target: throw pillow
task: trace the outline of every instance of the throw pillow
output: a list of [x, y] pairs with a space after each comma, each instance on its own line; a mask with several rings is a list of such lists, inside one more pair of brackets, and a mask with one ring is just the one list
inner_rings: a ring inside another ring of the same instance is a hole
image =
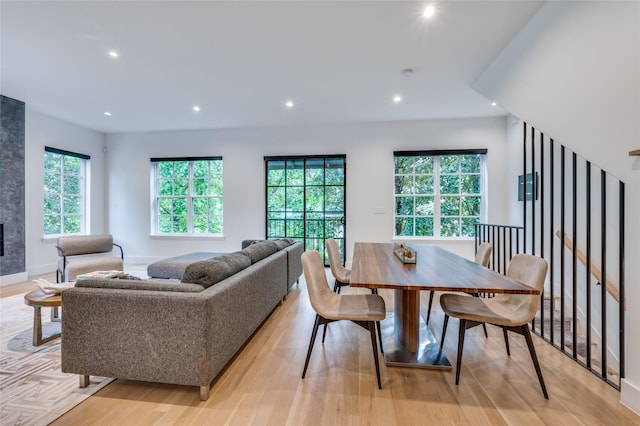
[[207, 288], [250, 266], [251, 262], [250, 258], [242, 252], [236, 252], [229, 254], [220, 256], [204, 261], [195, 262], [187, 266], [181, 281], [184, 283], [190, 283], [202, 285], [203, 287]]
[[278, 246], [279, 250], [281, 250], [291, 245], [291, 244], [290, 240], [286, 239], [277, 239], [272, 241]]
[[269, 240], [260, 241], [250, 245], [241, 251], [244, 253], [251, 259], [251, 265], [279, 251], [277, 244], [273, 241]]

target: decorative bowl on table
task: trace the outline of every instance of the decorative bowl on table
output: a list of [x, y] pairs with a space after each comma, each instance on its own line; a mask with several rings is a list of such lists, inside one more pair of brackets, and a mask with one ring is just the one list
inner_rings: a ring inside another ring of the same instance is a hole
[[394, 244], [394, 253], [399, 259], [402, 263], [407, 264], [416, 264], [416, 254], [415, 250], [404, 244], [400, 243], [401, 244]]

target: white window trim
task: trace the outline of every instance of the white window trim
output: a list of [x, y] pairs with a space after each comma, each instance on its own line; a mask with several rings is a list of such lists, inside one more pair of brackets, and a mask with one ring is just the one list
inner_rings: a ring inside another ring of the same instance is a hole
[[[433, 211], [434, 211], [433, 218], [434, 236], [419, 236], [413, 235], [407, 236], [399, 235], [395, 235], [395, 223], [397, 217], [395, 211], [395, 199], [399, 196], [404, 196], [395, 193], [395, 186], [394, 184], [393, 203], [393, 226], [392, 241], [473, 241], [474, 237], [461, 236], [457, 237], [448, 237], [440, 235], [441, 228], [440, 223], [441, 216], [440, 211], [440, 178], [440, 157], [453, 154], [432, 154], [428, 155], [434, 158], [433, 170], [434, 188], [433, 194], [411, 194], [414, 198], [414, 216], [399, 216], [402, 217], [411, 217], [416, 218], [415, 209], [415, 196], [431, 196], [434, 198]], [[488, 210], [488, 179], [487, 156], [488, 155], [484, 154], [480, 156], [480, 223], [486, 221]], [[461, 197], [465, 195], [470, 195], [474, 196], [477, 194], [459, 194], [451, 194], [451, 195]], [[410, 174], [401, 174], [408, 176], [416, 176], [415, 172]], [[394, 167], [393, 179], [397, 176]], [[471, 173], [459, 173], [460, 176]], [[467, 155], [462, 153], [453, 155]], [[464, 216], [458, 216], [461, 220]], [[396, 156], [394, 153], [394, 162]]]
[[[48, 193], [43, 190], [43, 203], [42, 240], [52, 240], [62, 236], [69, 236], [88, 235], [90, 228], [89, 218], [90, 204], [90, 158], [82, 158], [70, 152], [66, 154], [61, 149], [60, 152], [50, 151], [46, 147], [43, 161], [47, 152], [60, 155], [64, 157], [68, 156], [75, 157], [80, 159], [80, 172], [79, 176], [80, 184], [80, 228], [79, 232], [73, 233], [66, 233], [46, 234], [44, 227], [44, 217], [47, 213], [44, 208], [44, 198]], [[61, 230], [64, 222], [64, 178], [65, 174], [64, 169], [64, 162], [61, 169], [61, 191], [55, 194], [62, 196], [60, 213], [61, 219]], [[43, 180], [48, 174], [43, 165]]]
[[[205, 159], [212, 160], [215, 158], [207, 157], [202, 159], [185, 157], [186, 158], [171, 158], [164, 161], [188, 161], [188, 181], [187, 210], [187, 228], [192, 230], [191, 232], [183, 233], [167, 233], [159, 232], [158, 200], [159, 182], [159, 164], [163, 161], [152, 161], [150, 169], [150, 188], [152, 188], [150, 195], [150, 237], [160, 239], [164, 238], [173, 239], [177, 239], [181, 238], [188, 239], [203, 239], [224, 240], [225, 219], [224, 214], [224, 165], [223, 168], [223, 187], [222, 194], [208, 197], [209, 198], [218, 198], [222, 199], [223, 207], [223, 212], [220, 216], [222, 220], [222, 233], [197, 233], [193, 232], [193, 210], [192, 204], [193, 194], [193, 161], [203, 160]], [[185, 198], [183, 197], [170, 197], [164, 196], [161, 198]], [[215, 160], [222, 161], [222, 157]]]

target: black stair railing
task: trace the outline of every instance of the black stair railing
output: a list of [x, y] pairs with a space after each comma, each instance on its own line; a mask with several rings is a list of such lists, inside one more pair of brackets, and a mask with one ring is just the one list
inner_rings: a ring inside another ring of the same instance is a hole
[[[523, 127], [523, 164], [520, 179], [523, 223], [522, 252], [544, 257], [549, 263], [549, 276], [547, 288], [541, 297], [541, 312], [532, 325], [535, 333], [618, 390], [625, 373], [625, 331], [624, 314], [625, 274], [624, 265], [625, 243], [624, 239], [625, 221], [625, 184], [616, 178], [524, 122]], [[550, 311], [545, 313], [545, 305]]]

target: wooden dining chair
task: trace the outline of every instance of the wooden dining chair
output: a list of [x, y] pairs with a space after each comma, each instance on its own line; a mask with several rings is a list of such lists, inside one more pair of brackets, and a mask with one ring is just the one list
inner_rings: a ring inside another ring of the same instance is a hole
[[370, 334], [376, 371], [378, 386], [381, 390], [381, 382], [377, 348], [376, 323], [384, 319], [386, 315], [385, 304], [381, 296], [374, 294], [360, 294], [340, 295], [331, 290], [328, 283], [322, 259], [319, 253], [315, 250], [303, 252], [302, 259], [303, 269], [311, 304], [316, 313], [315, 321], [302, 376], [305, 377], [310, 358], [319, 326], [324, 324], [325, 330], [328, 323], [341, 320], [348, 320], [368, 330]]
[[[492, 252], [492, 244], [487, 242], [483, 242], [478, 246], [474, 262], [484, 267], [488, 267], [490, 259]], [[427, 314], [426, 322], [427, 326], [429, 323], [432, 306], [435, 291], [430, 291]], [[485, 337], [488, 337], [486, 326], [487, 325], [483, 325]], [[478, 297], [479, 295], [478, 293], [470, 294], [473, 296]]]
[[[445, 294], [440, 297], [440, 303], [445, 314], [442, 337], [440, 344], [440, 353], [443, 348], [449, 317], [455, 317], [460, 319], [456, 368], [456, 386], [459, 382], [465, 331], [470, 328], [483, 324], [491, 324], [502, 327], [507, 353], [510, 357], [510, 351], [508, 337], [508, 331], [515, 332], [524, 336], [545, 398], [549, 399], [529, 329], [529, 324], [537, 312], [540, 300], [539, 295], [521, 295], [499, 294], [491, 298], [480, 298], [451, 294]], [[517, 254], [511, 260], [506, 275], [511, 278], [542, 292], [548, 266], [546, 260], [529, 254]]]

